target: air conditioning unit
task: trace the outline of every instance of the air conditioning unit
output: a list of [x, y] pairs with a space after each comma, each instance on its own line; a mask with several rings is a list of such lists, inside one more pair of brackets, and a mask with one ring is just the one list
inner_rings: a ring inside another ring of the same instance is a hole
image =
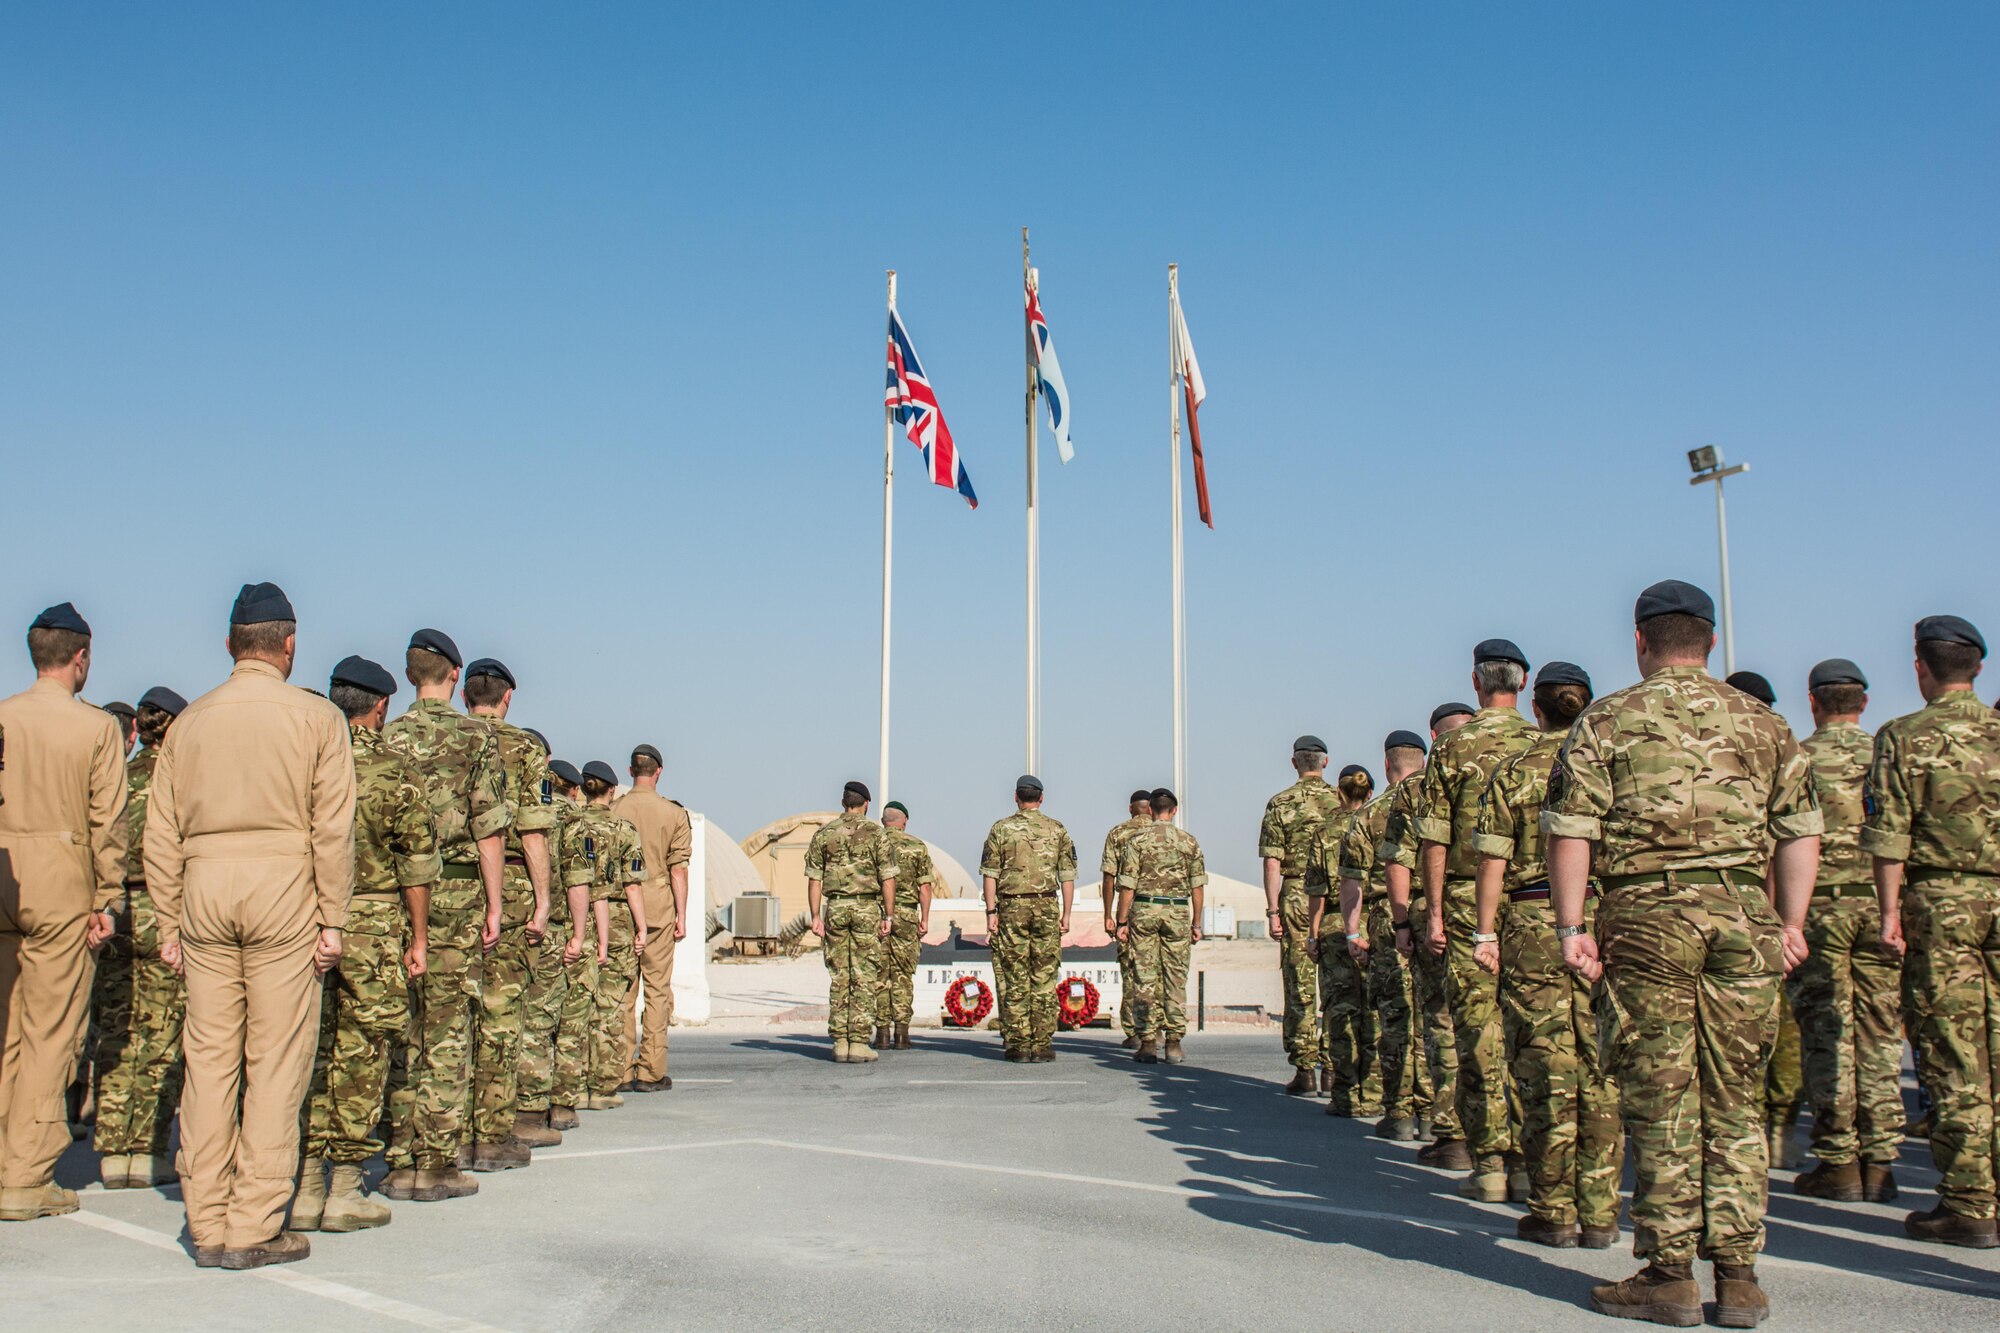
[[775, 939], [780, 935], [783, 925], [781, 904], [777, 897], [767, 892], [747, 892], [738, 896], [731, 905], [730, 920], [730, 931], [737, 939]]
[[1237, 937], [1238, 923], [1234, 909], [1226, 906], [1206, 907], [1202, 915], [1202, 931], [1204, 939], [1228, 939]]

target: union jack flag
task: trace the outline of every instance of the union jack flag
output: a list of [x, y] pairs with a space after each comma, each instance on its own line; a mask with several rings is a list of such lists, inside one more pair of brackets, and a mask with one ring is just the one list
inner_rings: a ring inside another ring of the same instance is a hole
[[961, 461], [935, 395], [896, 308], [889, 308], [885, 405], [895, 420], [904, 426], [907, 438], [921, 449], [934, 484], [957, 490], [975, 510], [978, 505], [976, 494]]

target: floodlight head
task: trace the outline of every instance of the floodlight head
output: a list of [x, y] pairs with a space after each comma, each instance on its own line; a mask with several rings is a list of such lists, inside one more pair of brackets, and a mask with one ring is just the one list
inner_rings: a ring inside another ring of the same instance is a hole
[[1687, 452], [1691, 471], [1698, 473], [1715, 470], [1721, 465], [1722, 459], [1720, 451], [1714, 445], [1705, 445]]

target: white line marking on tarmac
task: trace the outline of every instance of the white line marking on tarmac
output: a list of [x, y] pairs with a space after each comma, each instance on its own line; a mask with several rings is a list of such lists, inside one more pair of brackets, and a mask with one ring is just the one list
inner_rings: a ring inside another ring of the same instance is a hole
[[736, 1081], [732, 1078], [684, 1078], [675, 1079], [676, 1086], [685, 1085], [708, 1084], [731, 1084]]
[[[505, 1333], [493, 1326], [433, 1310], [343, 1284], [278, 1267], [249, 1270], [252, 1276], [378, 1315], [446, 1333]], [[120, 1220], [85, 1210], [66, 1215], [69, 1220], [179, 1255], [186, 1254], [177, 1238]]]
[[731, 1139], [727, 1140], [701, 1141], [677, 1144], [654, 1144], [629, 1147], [574, 1151], [555, 1151], [535, 1150], [534, 1157], [535, 1163], [638, 1154], [645, 1154], [696, 1149], [736, 1147], [760, 1142], [752, 1139]]
[[1071, 1080], [1017, 1079], [911, 1079], [906, 1082], [911, 1086], [1084, 1086], [1088, 1081], [1080, 1079]]

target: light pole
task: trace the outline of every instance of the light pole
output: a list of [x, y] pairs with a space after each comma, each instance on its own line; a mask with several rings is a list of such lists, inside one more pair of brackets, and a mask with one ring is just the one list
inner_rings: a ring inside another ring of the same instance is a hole
[[1728, 544], [1723, 479], [1750, 470], [1747, 463], [1724, 467], [1722, 452], [1714, 445], [1706, 445], [1689, 451], [1687, 457], [1694, 474], [1690, 481], [1691, 485], [1714, 483], [1719, 545], [1721, 627], [1725, 676], [1735, 671]]

